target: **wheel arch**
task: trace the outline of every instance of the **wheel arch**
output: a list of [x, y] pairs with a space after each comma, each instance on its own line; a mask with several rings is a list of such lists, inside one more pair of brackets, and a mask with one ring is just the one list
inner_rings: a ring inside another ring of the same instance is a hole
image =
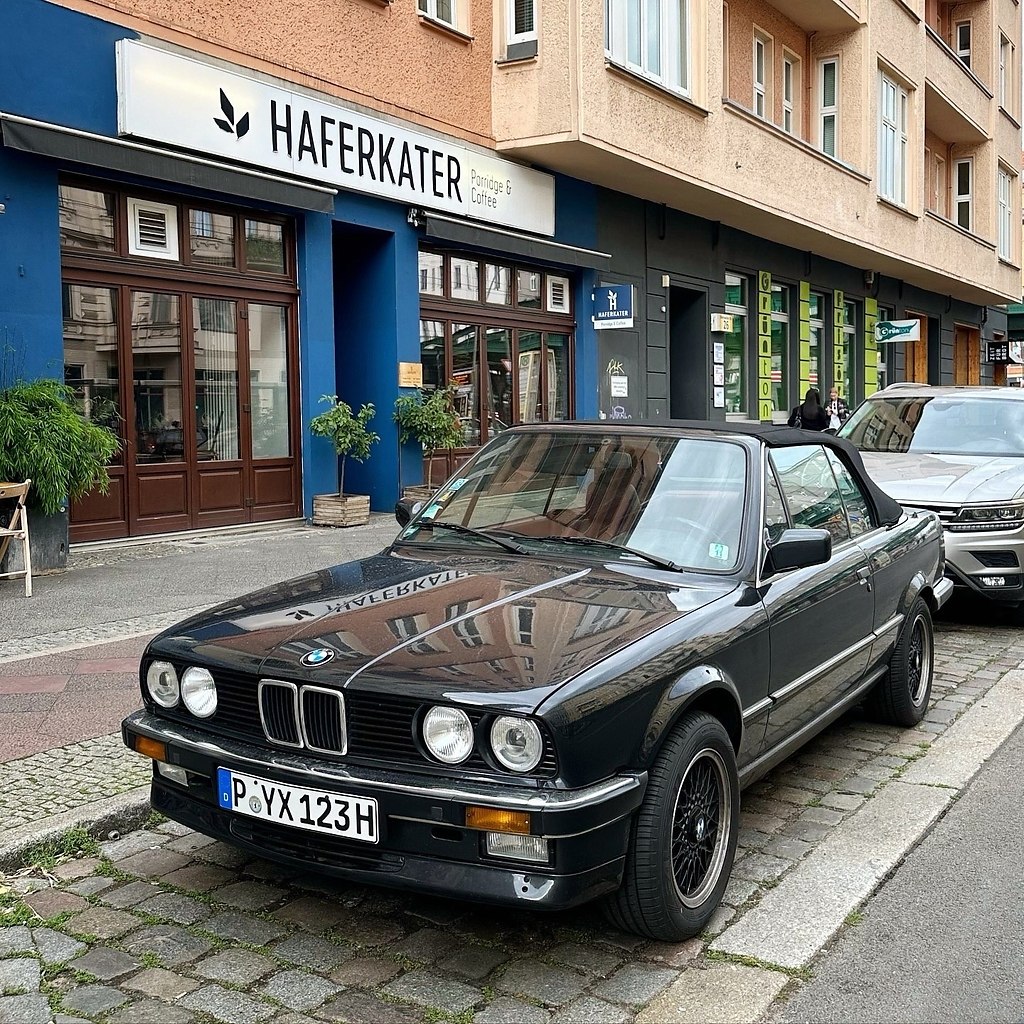
[[707, 712], [721, 722], [729, 737], [735, 753], [739, 754], [743, 739], [743, 724], [742, 705], [736, 685], [717, 666], [702, 665], [692, 667], [667, 687], [649, 722], [641, 752], [641, 761], [646, 764], [656, 757], [662, 746], [684, 715], [697, 711]]

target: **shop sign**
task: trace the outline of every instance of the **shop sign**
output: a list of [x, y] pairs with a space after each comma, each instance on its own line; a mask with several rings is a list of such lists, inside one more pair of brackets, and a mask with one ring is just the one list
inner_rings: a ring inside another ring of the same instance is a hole
[[120, 135], [145, 139], [341, 188], [549, 236], [554, 234], [554, 177], [436, 136], [408, 130], [389, 121], [259, 79], [131, 40], [117, 42], [118, 125]]
[[912, 341], [920, 341], [920, 319], [908, 319], [906, 320], [878, 321], [875, 326], [875, 338], [877, 343]]
[[592, 293], [592, 321], [595, 329], [611, 329], [632, 328], [634, 324], [633, 311], [633, 286], [628, 284], [603, 285]]
[[988, 342], [987, 347], [987, 361], [993, 363], [1006, 363], [1010, 361], [1010, 342], [1004, 340], [1002, 341]]

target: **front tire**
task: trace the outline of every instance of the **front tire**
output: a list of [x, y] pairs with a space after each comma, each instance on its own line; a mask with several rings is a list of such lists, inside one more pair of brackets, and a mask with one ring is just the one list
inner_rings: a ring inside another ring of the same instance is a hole
[[890, 660], [887, 674], [871, 693], [867, 707], [874, 717], [885, 723], [908, 727], [918, 724], [926, 713], [931, 692], [934, 662], [934, 636], [930, 609], [924, 598], [918, 597], [913, 604]]
[[622, 886], [606, 903], [606, 915], [616, 927], [662, 941], [679, 941], [701, 933], [719, 903], [730, 876], [735, 853], [739, 822], [739, 789], [734, 750], [724, 726], [710, 714], [699, 712], [686, 715], [668, 738], [650, 772], [645, 797], [633, 823]]

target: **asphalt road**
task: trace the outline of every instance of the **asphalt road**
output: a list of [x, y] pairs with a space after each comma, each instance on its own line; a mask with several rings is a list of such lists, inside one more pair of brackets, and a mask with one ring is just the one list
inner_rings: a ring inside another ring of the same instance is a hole
[[1024, 801], [1021, 797], [1024, 774], [1024, 726], [1020, 727], [980, 772], [963, 796], [865, 908], [863, 920], [847, 929], [830, 951], [811, 967], [815, 978], [772, 1015], [773, 1020], [789, 1022], [1024, 1022], [1024, 901], [1021, 897], [1021, 881], [1024, 876]]

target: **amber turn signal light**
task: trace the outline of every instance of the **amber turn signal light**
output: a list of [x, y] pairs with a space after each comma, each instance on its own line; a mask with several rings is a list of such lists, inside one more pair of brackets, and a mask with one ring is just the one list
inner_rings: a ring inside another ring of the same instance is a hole
[[141, 754], [162, 762], [167, 760], [167, 751], [165, 743], [143, 736], [135, 736], [133, 739], [134, 750]]
[[474, 806], [467, 806], [466, 811], [466, 827], [493, 832], [523, 834], [529, 834], [531, 825], [529, 812], [512, 811], [493, 808]]

